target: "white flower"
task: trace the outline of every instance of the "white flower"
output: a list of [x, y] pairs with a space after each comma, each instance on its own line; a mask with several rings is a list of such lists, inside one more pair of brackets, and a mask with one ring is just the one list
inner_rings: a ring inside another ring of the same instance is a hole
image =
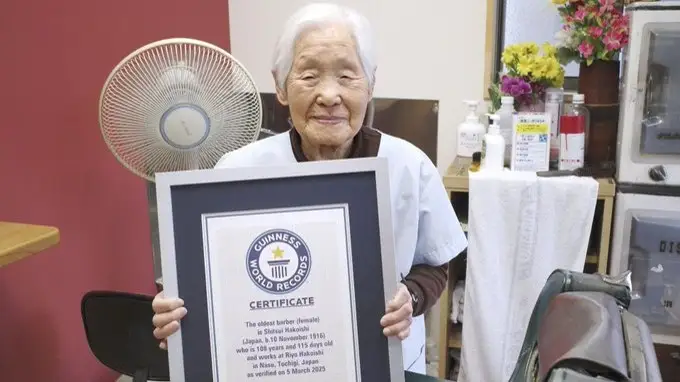
[[561, 29], [555, 34], [556, 44], [557, 48], [565, 48], [572, 49], [576, 48], [577, 43], [573, 37], [572, 31], [567, 31]]

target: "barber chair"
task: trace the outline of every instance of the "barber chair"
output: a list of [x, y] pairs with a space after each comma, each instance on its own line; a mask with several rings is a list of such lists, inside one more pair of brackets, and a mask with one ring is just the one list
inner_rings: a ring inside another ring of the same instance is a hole
[[102, 364], [118, 373], [131, 377], [133, 382], [162, 381], [169, 381], [169, 369], [167, 352], [159, 348], [157, 339], [153, 336], [152, 311], [152, 296], [148, 296], [110, 291], [91, 291], [84, 295], [81, 301], [81, 312], [86, 335], [89, 346], [94, 355]]
[[627, 311], [631, 298], [630, 271], [616, 278], [607, 276], [587, 274], [556, 269], [549, 277], [541, 292], [533, 310], [517, 363], [509, 382], [601, 382], [605, 381], [626, 382], [661, 382], [662, 380], [650, 332], [645, 322]]

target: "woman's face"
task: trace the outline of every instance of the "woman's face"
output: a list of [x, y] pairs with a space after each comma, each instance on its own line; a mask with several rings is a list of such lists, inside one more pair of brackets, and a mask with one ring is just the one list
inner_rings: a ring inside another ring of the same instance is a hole
[[320, 147], [339, 148], [351, 144], [352, 139], [362, 126], [368, 103], [372, 94], [367, 77], [362, 68], [355, 42], [347, 28], [339, 25], [309, 30], [300, 37], [295, 47], [294, 58], [291, 70], [287, 79], [285, 91], [278, 90], [277, 95], [280, 102], [288, 106], [293, 124], [305, 142], [311, 146]]

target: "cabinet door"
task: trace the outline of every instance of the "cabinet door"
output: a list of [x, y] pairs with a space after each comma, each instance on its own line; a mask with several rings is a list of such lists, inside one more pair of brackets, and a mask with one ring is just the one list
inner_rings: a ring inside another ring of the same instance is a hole
[[626, 270], [632, 270], [632, 290], [633, 298], [629, 310], [634, 314], [646, 321], [652, 332], [655, 342], [680, 345], [680, 197], [619, 193], [617, 197], [616, 216], [614, 227], [614, 240], [611, 259], [613, 273], [618, 274]]
[[631, 35], [630, 44], [625, 51], [622, 103], [619, 122], [619, 154], [618, 177], [620, 182], [635, 183], [680, 185], [680, 9], [670, 11], [646, 11], [632, 12], [631, 21]]
[[638, 153], [639, 157], [652, 156], [671, 156], [676, 160], [680, 159], [680, 22], [659, 24], [651, 23], [644, 28], [641, 61], [646, 55], [646, 60], [640, 62], [640, 80], [642, 87], [640, 114], [635, 118], [640, 120]]

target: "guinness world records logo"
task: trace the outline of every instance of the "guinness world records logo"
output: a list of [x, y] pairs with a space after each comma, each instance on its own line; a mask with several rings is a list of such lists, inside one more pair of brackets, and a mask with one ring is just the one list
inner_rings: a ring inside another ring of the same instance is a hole
[[309, 274], [311, 266], [311, 259], [308, 246], [300, 236], [290, 230], [280, 229], [274, 229], [265, 232], [256, 237], [248, 249], [246, 263], [249, 276], [252, 282], [262, 290], [271, 294], [285, 294], [297, 290], [306, 280]]

